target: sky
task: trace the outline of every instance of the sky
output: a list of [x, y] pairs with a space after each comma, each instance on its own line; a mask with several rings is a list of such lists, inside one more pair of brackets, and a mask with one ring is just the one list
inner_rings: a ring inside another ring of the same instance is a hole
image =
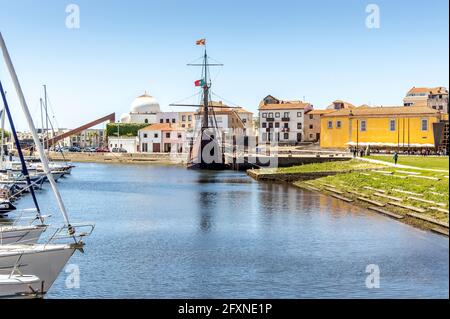
[[[168, 106], [175, 102], [198, 103], [197, 98], [185, 99], [199, 92], [193, 83], [200, 77], [200, 70], [185, 65], [202, 56], [202, 48], [195, 45], [196, 40], [206, 37], [208, 54], [225, 65], [212, 71], [213, 85], [212, 90], [220, 97], [215, 99], [241, 106], [256, 113], [259, 102], [269, 94], [284, 100], [299, 99], [312, 103], [316, 109], [324, 108], [337, 98], [359, 105], [401, 105], [403, 96], [413, 86], [449, 86], [449, 4], [447, 0], [420, 1], [416, 0], [321, 0], [311, 1], [289, 0], [212, 0], [206, 1], [158, 0], [14, 0], [0, 0], [0, 29], [8, 47], [36, 125], [40, 126], [39, 100], [43, 93], [42, 85], [47, 84], [50, 116], [56, 127], [73, 128], [113, 112], [119, 117], [123, 113], [128, 112], [133, 99], [146, 91], [157, 99], [163, 111], [179, 111], [184, 109]], [[18, 130], [27, 130], [26, 124], [2, 59], [0, 59], [0, 79], [8, 92], [9, 102]], [[79, 28], [68, 28], [66, 7], [75, 3], [80, 11]], [[367, 28], [366, 20], [371, 13], [365, 12], [368, 4], [376, 4], [379, 9], [379, 28]]]

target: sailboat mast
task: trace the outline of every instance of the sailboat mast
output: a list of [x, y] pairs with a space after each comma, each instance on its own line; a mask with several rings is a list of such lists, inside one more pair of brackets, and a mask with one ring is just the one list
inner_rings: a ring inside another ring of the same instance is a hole
[[43, 85], [44, 89], [44, 103], [46, 119], [46, 135], [45, 133], [46, 139], [45, 137], [46, 144], [44, 148], [44, 151], [46, 148], [48, 152], [49, 141], [48, 130], [49, 132], [48, 116], [47, 105], [48, 101], [47, 96], [47, 90], [46, 85]]
[[56, 183], [51, 173], [49, 165], [44, 151], [35, 127], [21, 87], [15, 70], [1, 32], [0, 33], [0, 45], [3, 55], [6, 64], [11, 77], [23, 111], [27, 121], [40, 157], [46, 175], [54, 193], [58, 203], [58, 205], [68, 228], [70, 234], [74, 234], [75, 232], [74, 228], [71, 226], [67, 212], [60, 193], [56, 185]]
[[209, 107], [208, 109], [209, 103], [209, 96], [208, 75], [208, 61], [206, 49], [205, 48], [204, 57], [204, 62], [203, 71], [204, 73], [203, 94], [204, 114], [202, 126], [204, 128], [208, 128], [209, 126]]

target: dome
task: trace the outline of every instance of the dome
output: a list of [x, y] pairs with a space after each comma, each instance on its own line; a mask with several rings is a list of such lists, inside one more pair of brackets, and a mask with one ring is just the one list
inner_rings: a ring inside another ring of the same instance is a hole
[[123, 123], [129, 123], [131, 119], [130, 115], [127, 113], [125, 113], [121, 115], [120, 120]]
[[160, 106], [156, 99], [153, 97], [145, 93], [145, 94], [138, 97], [134, 100], [131, 106], [131, 113], [138, 113], [142, 114], [149, 113], [155, 113], [160, 112]]

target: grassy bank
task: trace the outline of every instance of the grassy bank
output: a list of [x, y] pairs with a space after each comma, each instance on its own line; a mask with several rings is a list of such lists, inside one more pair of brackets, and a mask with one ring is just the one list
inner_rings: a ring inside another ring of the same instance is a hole
[[[449, 157], [444, 157], [422, 156], [410, 156], [400, 155], [398, 159], [398, 164], [422, 168], [432, 169], [449, 170]], [[391, 163], [394, 163], [393, 156], [389, 155], [384, 156], [382, 155], [376, 155], [372, 156], [367, 157], [369, 158], [379, 160]]]
[[[425, 171], [417, 169], [407, 169], [366, 162], [351, 160], [352, 161], [305, 165], [288, 168], [273, 169], [269, 170], [265, 169], [261, 170], [283, 178], [297, 174], [298, 180], [292, 182], [295, 186], [321, 192], [338, 198], [362, 207], [373, 209], [407, 223], [423, 229], [429, 229], [448, 234], [449, 184], [448, 173], [442, 172]], [[426, 163], [426, 157], [424, 161], [416, 161], [419, 167], [443, 169], [441, 163], [444, 158], [430, 158], [432, 164]], [[304, 180], [299, 176], [303, 173], [309, 175], [314, 172], [318, 173], [316, 178]], [[330, 172], [325, 176], [320, 176], [320, 172]], [[408, 162], [403, 165], [412, 165]]]

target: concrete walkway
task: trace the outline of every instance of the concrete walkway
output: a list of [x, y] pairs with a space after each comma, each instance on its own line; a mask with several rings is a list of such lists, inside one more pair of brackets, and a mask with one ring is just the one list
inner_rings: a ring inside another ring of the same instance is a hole
[[397, 168], [412, 169], [416, 170], [427, 171], [445, 173], [449, 173], [449, 170], [431, 169], [427, 168], [423, 168], [405, 165], [397, 164], [392, 163], [380, 160], [371, 159], [363, 157], [356, 157], [355, 159], [368, 162], [385, 165], [388, 166]]

